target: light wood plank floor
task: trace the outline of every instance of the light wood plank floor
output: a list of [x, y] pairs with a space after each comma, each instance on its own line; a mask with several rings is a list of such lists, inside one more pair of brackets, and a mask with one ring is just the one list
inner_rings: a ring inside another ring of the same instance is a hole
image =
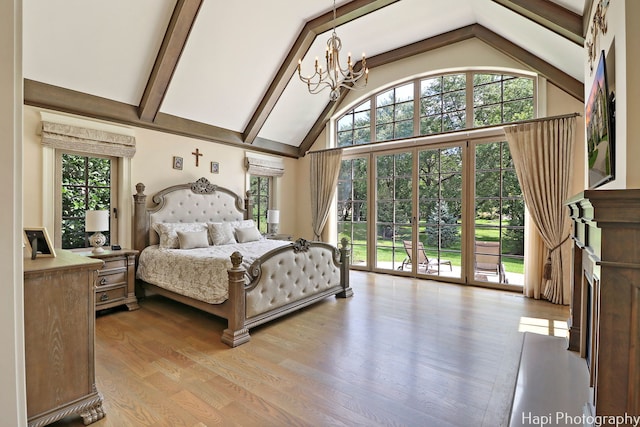
[[[140, 311], [115, 311], [96, 318], [97, 388], [104, 396], [106, 417], [93, 425], [97, 427], [150, 426], [476, 426], [498, 427], [508, 423], [523, 338], [520, 328], [524, 318], [566, 321], [569, 308], [524, 298], [517, 294], [392, 276], [352, 272], [351, 281], [356, 296], [348, 299], [329, 298], [307, 309], [251, 330], [252, 341], [233, 350], [219, 342], [226, 321], [160, 297], [143, 299]], [[80, 418], [61, 419], [55, 426], [82, 426]]]

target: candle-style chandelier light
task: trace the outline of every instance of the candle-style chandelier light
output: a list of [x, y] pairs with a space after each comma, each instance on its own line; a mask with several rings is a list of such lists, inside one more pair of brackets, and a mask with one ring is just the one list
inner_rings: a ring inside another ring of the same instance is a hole
[[[351, 89], [363, 87], [367, 84], [368, 78], [368, 69], [366, 66], [366, 58], [364, 53], [362, 54], [361, 65], [359, 71], [354, 71], [350, 53], [348, 54], [347, 65], [344, 69], [340, 64], [339, 54], [342, 47], [342, 43], [335, 30], [336, 16], [336, 8], [334, 0], [333, 5], [333, 29], [331, 37], [328, 39], [325, 55], [326, 69], [323, 70], [316, 57], [314, 74], [307, 77], [302, 75], [301, 70], [301, 60], [298, 61], [298, 74], [301, 81], [307, 84], [308, 89], [311, 94], [316, 94], [327, 88], [330, 88], [330, 101], [336, 101], [339, 97], [341, 88]], [[364, 75], [364, 83], [360, 80]]]

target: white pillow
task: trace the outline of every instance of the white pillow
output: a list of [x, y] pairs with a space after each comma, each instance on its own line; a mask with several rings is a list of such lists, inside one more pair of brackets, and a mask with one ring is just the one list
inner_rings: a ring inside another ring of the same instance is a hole
[[156, 223], [152, 226], [159, 235], [159, 247], [166, 249], [174, 249], [180, 247], [178, 238], [177, 231], [190, 232], [207, 230], [207, 223]]
[[262, 236], [257, 228], [255, 227], [236, 228], [236, 235], [238, 243], [243, 243], [261, 240]]
[[255, 223], [253, 219], [250, 219], [246, 220], [238, 220], [229, 222], [230, 226], [231, 225], [232, 229], [243, 228], [255, 227]]
[[211, 241], [213, 245], [222, 245], [236, 243], [236, 240], [234, 236], [233, 230], [230, 223], [209, 223], [208, 226], [209, 234]]
[[178, 240], [180, 249], [188, 249], [208, 247], [209, 246], [208, 233], [205, 229], [201, 231], [189, 232], [177, 231]]

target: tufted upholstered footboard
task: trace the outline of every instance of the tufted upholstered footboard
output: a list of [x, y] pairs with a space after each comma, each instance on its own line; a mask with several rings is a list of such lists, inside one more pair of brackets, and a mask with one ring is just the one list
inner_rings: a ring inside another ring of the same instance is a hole
[[[137, 288], [141, 292], [148, 290], [227, 319], [228, 327], [223, 332], [222, 341], [233, 348], [250, 340], [249, 328], [290, 313], [332, 295], [344, 298], [354, 295], [348, 283], [350, 259], [348, 243], [344, 238], [340, 250], [330, 244], [300, 240], [268, 252], [256, 260], [247, 271], [242, 265], [242, 255], [236, 251], [231, 257], [232, 267], [228, 271], [228, 299], [220, 304], [213, 304], [177, 293], [150, 283], [139, 281]], [[252, 210], [249, 194], [244, 200], [230, 190], [212, 184], [204, 177], [195, 182], [177, 185], [158, 191], [153, 198], [151, 207], [147, 207], [147, 197], [144, 193], [145, 186], [141, 183], [137, 185], [134, 197], [134, 248], [142, 251], [145, 247], [159, 243], [159, 237], [152, 225], [158, 223], [199, 222], [203, 223], [232, 221], [250, 218]]]
[[[237, 252], [231, 256], [233, 267], [229, 271], [229, 298], [231, 303], [239, 308], [238, 312], [244, 312], [244, 316], [229, 320], [229, 328], [224, 331], [222, 341], [233, 347], [249, 340], [249, 328], [297, 310], [332, 295], [344, 298], [354, 295], [348, 281], [349, 252], [347, 239], [343, 239], [342, 248], [338, 249], [328, 244], [300, 239], [290, 245], [274, 249], [255, 261], [247, 272], [241, 265], [243, 257]], [[246, 273], [250, 278], [250, 283], [245, 282]]]

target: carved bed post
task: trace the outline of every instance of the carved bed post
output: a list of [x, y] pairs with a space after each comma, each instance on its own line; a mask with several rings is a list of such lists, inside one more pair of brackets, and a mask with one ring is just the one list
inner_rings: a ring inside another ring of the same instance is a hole
[[133, 195], [134, 201], [134, 239], [133, 244], [135, 249], [140, 251], [148, 245], [148, 228], [149, 228], [147, 211], [146, 210], [146, 196], [144, 193], [145, 185], [139, 182], [136, 186], [137, 193]]
[[353, 296], [353, 291], [349, 284], [350, 251], [350, 248], [348, 247], [349, 241], [345, 238], [341, 238], [340, 259], [340, 279], [343, 290], [336, 295], [336, 297], [345, 298]]
[[246, 191], [245, 204], [245, 208], [246, 212], [245, 215], [246, 219], [253, 219], [251, 192], [252, 191]]
[[237, 251], [230, 256], [233, 267], [228, 270], [229, 283], [228, 292], [229, 313], [228, 318], [228, 328], [223, 331], [221, 341], [231, 347], [235, 347], [249, 341], [250, 337], [248, 329], [244, 327], [245, 311], [245, 274], [246, 270], [241, 266], [243, 256]]

